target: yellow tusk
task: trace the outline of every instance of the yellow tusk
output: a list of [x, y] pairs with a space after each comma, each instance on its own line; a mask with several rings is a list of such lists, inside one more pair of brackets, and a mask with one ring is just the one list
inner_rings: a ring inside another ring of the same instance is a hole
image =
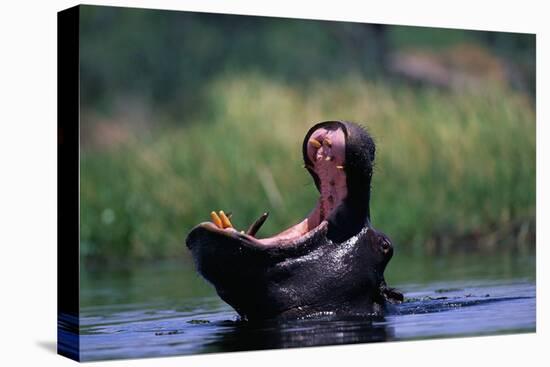
[[223, 228], [222, 223], [222, 221], [218, 215], [215, 211], [212, 211], [210, 214], [212, 221], [218, 228]]
[[233, 227], [229, 219], [223, 211], [219, 211], [219, 216], [220, 218], [224, 229], [227, 228], [233, 228]]
[[337, 168], [336, 169], [340, 170], [344, 170], [344, 166], [340, 165], [339, 165], [335, 167]]
[[315, 148], [319, 148], [321, 147], [321, 143], [317, 140], [315, 138], [311, 138], [309, 142], [311, 142], [309, 143], [315, 147]]

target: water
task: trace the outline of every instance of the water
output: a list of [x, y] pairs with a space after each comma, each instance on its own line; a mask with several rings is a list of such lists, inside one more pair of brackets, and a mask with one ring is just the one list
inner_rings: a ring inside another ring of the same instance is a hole
[[82, 274], [80, 359], [90, 360], [148, 357], [202, 353], [343, 344], [432, 338], [527, 332], [535, 332], [535, 305], [534, 256], [511, 254], [495, 256], [464, 255], [431, 259], [417, 259], [406, 257], [392, 264], [387, 273], [388, 281], [405, 293], [406, 302], [396, 306], [392, 313], [383, 318], [373, 319], [334, 319], [330, 317], [274, 323], [249, 324], [238, 321], [236, 313], [218, 298], [210, 286], [196, 275], [189, 263], [159, 264], [130, 272], [104, 272], [96, 274]]

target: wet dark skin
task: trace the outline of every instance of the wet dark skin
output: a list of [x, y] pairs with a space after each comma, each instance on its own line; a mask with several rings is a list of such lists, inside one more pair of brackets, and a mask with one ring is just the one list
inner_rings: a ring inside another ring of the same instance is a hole
[[243, 320], [290, 319], [319, 315], [366, 316], [382, 315], [386, 304], [401, 301], [403, 297], [399, 292], [386, 286], [384, 271], [393, 254], [393, 245], [386, 235], [372, 227], [370, 220], [370, 203], [371, 183], [375, 153], [375, 143], [365, 129], [354, 123], [342, 121], [327, 121], [316, 124], [308, 131], [304, 139], [302, 150], [305, 167], [311, 175], [320, 194], [319, 203], [305, 220], [273, 237], [261, 239], [254, 236], [266, 218], [265, 214], [245, 232], [235, 230], [224, 213], [212, 213], [212, 221], [199, 224], [188, 235], [186, 241], [199, 273], [216, 288], [218, 295], [236, 310]]

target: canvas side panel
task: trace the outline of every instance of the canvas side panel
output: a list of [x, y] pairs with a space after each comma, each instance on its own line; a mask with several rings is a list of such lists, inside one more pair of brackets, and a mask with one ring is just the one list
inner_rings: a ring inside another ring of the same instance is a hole
[[58, 353], [75, 360], [79, 360], [79, 203], [79, 11], [79, 7], [74, 7], [58, 13], [58, 103], [57, 107], [58, 117], [58, 247], [58, 272], [57, 277], [58, 293]]

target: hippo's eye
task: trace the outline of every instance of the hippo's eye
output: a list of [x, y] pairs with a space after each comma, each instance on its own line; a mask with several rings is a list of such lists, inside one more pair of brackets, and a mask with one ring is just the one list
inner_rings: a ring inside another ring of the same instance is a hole
[[382, 242], [382, 248], [385, 254], [386, 253], [391, 249], [391, 244], [387, 239], [383, 239]]

